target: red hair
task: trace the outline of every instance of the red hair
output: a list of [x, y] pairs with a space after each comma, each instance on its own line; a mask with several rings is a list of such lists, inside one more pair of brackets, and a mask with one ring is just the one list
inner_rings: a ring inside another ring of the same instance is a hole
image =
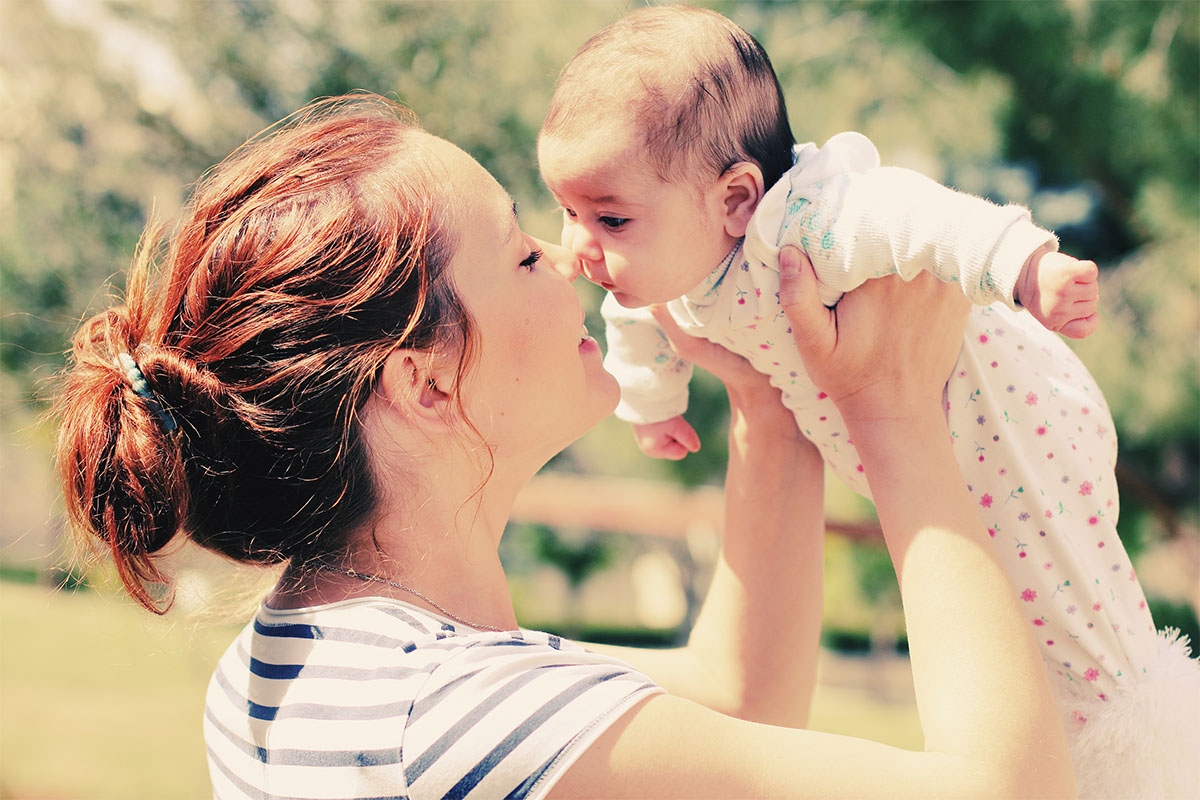
[[[357, 95], [318, 101], [253, 138], [207, 174], [197, 185], [180, 228], [168, 246], [149, 231], [130, 270], [124, 303], [94, 316], [78, 330], [56, 409], [60, 422], [57, 462], [69, 519], [76, 530], [90, 534], [112, 558], [125, 588], [142, 605], [161, 614], [170, 604], [157, 598], [153, 585], [168, 583], [153, 557], [181, 531], [206, 548], [242, 562], [271, 563], [335, 553], [375, 509], [378, 493], [357, 419], [387, 356], [398, 346], [422, 349], [457, 347], [465, 370], [473, 329], [446, 270], [454, 247], [443, 223], [437, 168], [425, 155], [424, 134], [411, 113], [377, 96]], [[114, 359], [128, 352], [139, 366], [153, 400], [138, 394]], [[161, 261], [159, 280], [150, 278]]]

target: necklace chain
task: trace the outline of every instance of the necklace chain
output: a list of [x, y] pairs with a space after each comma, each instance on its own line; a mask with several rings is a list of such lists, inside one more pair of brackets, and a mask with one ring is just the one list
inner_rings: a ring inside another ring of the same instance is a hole
[[445, 616], [454, 621], [475, 629], [497, 632], [503, 632], [503, 628], [469, 621], [451, 612], [419, 590], [392, 580], [371, 574], [360, 572], [351, 568], [342, 568], [327, 564], [320, 564], [318, 568], [325, 571], [341, 574], [365, 582], [383, 584], [410, 594], [424, 601]]

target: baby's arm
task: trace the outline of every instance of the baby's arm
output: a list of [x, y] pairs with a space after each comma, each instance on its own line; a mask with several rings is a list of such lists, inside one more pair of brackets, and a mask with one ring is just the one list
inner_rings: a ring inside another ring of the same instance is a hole
[[1098, 325], [1098, 268], [1094, 262], [1078, 260], [1066, 254], [1043, 247], [1034, 252], [1026, 262], [1016, 284], [1015, 299], [1047, 329], [1075, 339], [1082, 339], [1094, 332]]
[[827, 303], [871, 278], [897, 273], [908, 280], [927, 270], [943, 281], [959, 283], [964, 294], [978, 306], [999, 302], [1017, 308], [1014, 296], [1017, 279], [1030, 255], [1040, 248], [1056, 248], [1055, 235], [1032, 224], [1028, 210], [1015, 205], [1003, 206], [947, 187], [919, 173], [898, 167], [879, 167], [865, 172], [844, 174], [817, 186], [809, 204], [792, 200], [788, 207], [798, 211], [787, 220], [781, 244], [798, 244], [809, 254], [822, 285], [822, 300]]
[[633, 425], [635, 438], [640, 449], [648, 456], [671, 460], [681, 460], [689, 453], [695, 453], [701, 448], [698, 435], [692, 426], [681, 416], [676, 416], [660, 422]]
[[601, 311], [606, 323], [606, 342], [605, 369], [617, 378], [621, 388], [621, 399], [615, 412], [618, 419], [637, 424], [658, 423], [682, 414], [687, 408], [688, 386], [692, 373], [691, 364], [676, 353], [649, 308], [624, 308], [609, 294], [602, 303]]
[[[848, 131], [800, 154], [795, 168], [766, 194], [747, 233], [746, 255], [771, 266], [777, 263], [778, 248], [794, 243], [810, 256], [820, 281], [821, 300], [832, 306], [842, 295], [872, 278], [896, 273], [908, 280], [927, 270], [943, 281], [960, 284], [964, 294], [979, 306], [1001, 302], [1014, 309], [1026, 307], [1049, 328], [1070, 335], [1086, 335], [1091, 310], [1087, 309], [1086, 284], [1066, 290], [1079, 273], [1086, 277], [1087, 265], [1061, 257], [1046, 259], [1040, 256], [1058, 248], [1055, 235], [1033, 224], [1028, 210], [1018, 205], [999, 206], [991, 201], [952, 189], [912, 170], [880, 165], [877, 152], [865, 136]], [[1043, 267], [1074, 265], [1062, 279], [1054, 268], [1054, 283], [1036, 278], [1038, 260]], [[1024, 301], [1018, 283], [1032, 270], [1036, 285], [1024, 290]], [[1058, 306], [1082, 301], [1086, 307], [1066, 310]], [[1032, 294], [1040, 288], [1041, 299]]]

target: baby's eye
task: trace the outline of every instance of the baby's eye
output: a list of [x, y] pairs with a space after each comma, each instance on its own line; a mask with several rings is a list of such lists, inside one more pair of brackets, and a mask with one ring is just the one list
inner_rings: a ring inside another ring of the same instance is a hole
[[570, 208], [562, 207], [561, 211], [562, 210], [566, 216], [572, 219], [577, 218], [577, 214]]
[[600, 224], [610, 230], [618, 230], [622, 227], [629, 221], [628, 218], [624, 218], [609, 216], [601, 216], [599, 219]]
[[527, 257], [520, 262], [519, 266], [523, 268], [533, 268], [543, 255], [543, 251], [539, 249], [533, 249]]

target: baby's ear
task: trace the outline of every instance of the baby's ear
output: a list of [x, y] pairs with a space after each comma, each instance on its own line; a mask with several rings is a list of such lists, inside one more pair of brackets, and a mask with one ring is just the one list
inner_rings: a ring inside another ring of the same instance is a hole
[[720, 181], [725, 229], [729, 236], [739, 238], [745, 235], [750, 219], [764, 195], [765, 189], [761, 168], [750, 162], [738, 162], [729, 168], [721, 177]]

